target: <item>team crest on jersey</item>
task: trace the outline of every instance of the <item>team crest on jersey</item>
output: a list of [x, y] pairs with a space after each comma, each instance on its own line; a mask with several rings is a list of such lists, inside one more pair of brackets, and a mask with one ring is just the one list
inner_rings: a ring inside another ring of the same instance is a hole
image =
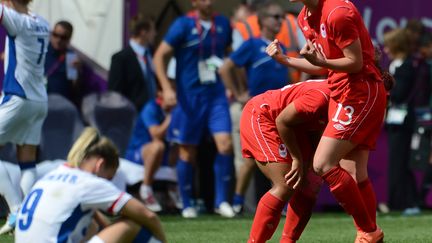
[[338, 123], [336, 124], [334, 124], [333, 127], [338, 130], [340, 131], [345, 130], [345, 127], [342, 125]]
[[326, 28], [323, 22], [320, 26], [320, 32], [323, 38], [326, 38], [327, 34], [326, 33]]
[[288, 153], [287, 150], [287, 149], [285, 144], [280, 144], [279, 147], [279, 154], [282, 158], [286, 158]]

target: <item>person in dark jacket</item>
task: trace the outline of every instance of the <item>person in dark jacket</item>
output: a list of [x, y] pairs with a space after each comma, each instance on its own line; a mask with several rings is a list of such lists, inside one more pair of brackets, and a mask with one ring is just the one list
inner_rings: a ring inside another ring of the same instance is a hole
[[129, 45], [119, 52], [112, 55], [111, 66], [109, 71], [108, 86], [109, 90], [117, 91], [132, 101], [137, 109], [137, 110], [141, 110], [143, 106], [146, 102], [155, 98], [156, 94], [156, 79], [152, 62], [152, 52], [150, 48], [154, 41], [156, 34], [154, 22], [151, 18], [136, 18], [132, 20], [131, 29], [131, 37], [129, 41]]
[[412, 54], [410, 47], [410, 39], [405, 29], [396, 29], [388, 32], [384, 36], [384, 50], [389, 57], [391, 61], [389, 69], [395, 80], [395, 85], [390, 94], [390, 104], [386, 120], [388, 133], [389, 155], [388, 184], [388, 201], [390, 209], [403, 210], [403, 214], [407, 215], [418, 214], [420, 211], [418, 207], [418, 198], [415, 178], [412, 169], [410, 168], [411, 146], [411, 139], [416, 125], [415, 108], [422, 106], [427, 106], [429, 102], [431, 89], [429, 81], [430, 79], [430, 73], [429, 68], [426, 62]]

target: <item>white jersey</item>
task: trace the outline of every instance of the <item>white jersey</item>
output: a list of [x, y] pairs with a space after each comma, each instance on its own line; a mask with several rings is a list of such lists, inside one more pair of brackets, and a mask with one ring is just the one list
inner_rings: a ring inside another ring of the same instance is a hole
[[45, 86], [44, 67], [45, 59], [49, 38], [49, 25], [47, 21], [41, 17], [32, 13], [27, 14], [19, 13], [12, 9], [0, 3], [0, 20], [2, 25], [7, 31], [5, 54], [5, 78], [3, 84], [3, 91], [4, 93], [17, 95], [30, 100], [39, 101], [47, 101], [47, 94]]
[[56, 169], [47, 174], [38, 181], [36, 183], [25, 199], [17, 216], [17, 223], [15, 231], [15, 242], [19, 243], [36, 242], [52, 243], [63, 242], [71, 243], [80, 242], [83, 238], [90, 223], [95, 209], [98, 209], [113, 214], [117, 214], [127, 202], [131, 199], [130, 195], [119, 190], [109, 181], [76, 168], [72, 168], [65, 165], [61, 165]]

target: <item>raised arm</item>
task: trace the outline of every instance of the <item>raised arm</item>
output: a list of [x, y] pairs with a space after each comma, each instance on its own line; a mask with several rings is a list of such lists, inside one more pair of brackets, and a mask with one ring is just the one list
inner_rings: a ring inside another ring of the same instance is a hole
[[306, 73], [313, 75], [327, 75], [327, 71], [325, 68], [313, 65], [307, 60], [303, 58], [299, 58], [289, 57], [284, 54], [283, 53], [278, 40], [276, 39], [271, 43], [267, 46], [266, 50], [267, 54], [280, 63], [286, 66], [294, 68]]
[[307, 43], [300, 53], [302, 55], [313, 65], [341, 72], [351, 73], [355, 73], [360, 72], [363, 66], [363, 62], [361, 44], [359, 38], [352, 43], [343, 49], [342, 50], [344, 57], [335, 59], [326, 59], [324, 55], [308, 40]]

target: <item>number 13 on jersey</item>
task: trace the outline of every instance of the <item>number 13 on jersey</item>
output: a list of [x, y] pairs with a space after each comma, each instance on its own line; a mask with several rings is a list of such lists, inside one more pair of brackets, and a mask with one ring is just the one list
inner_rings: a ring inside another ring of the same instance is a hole
[[343, 104], [342, 103], [338, 103], [338, 106], [334, 116], [332, 119], [333, 122], [337, 122], [343, 125], [348, 125], [352, 122], [352, 118], [355, 110], [354, 109], [352, 106], [343, 106]]

